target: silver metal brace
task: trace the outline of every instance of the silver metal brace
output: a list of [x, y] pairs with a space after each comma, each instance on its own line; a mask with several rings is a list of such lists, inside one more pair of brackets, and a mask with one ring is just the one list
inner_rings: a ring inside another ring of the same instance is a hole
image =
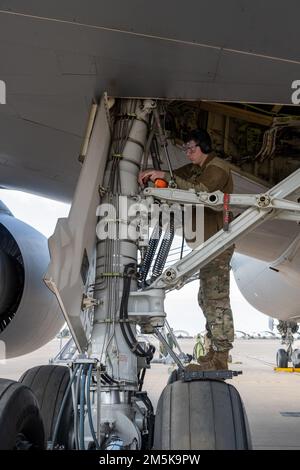
[[[150, 188], [146, 188], [143, 194], [159, 199], [163, 202], [169, 202], [183, 204], [190, 204], [194, 205], [201, 204], [217, 211], [223, 210], [224, 202], [224, 193], [220, 191], [216, 191], [211, 193], [203, 192], [196, 192], [193, 190], [182, 190], [169, 188], [165, 189]], [[230, 205], [238, 207], [252, 207], [260, 209], [269, 209], [284, 210], [284, 214], [278, 214], [277, 218], [300, 221], [300, 205], [299, 203], [276, 197], [271, 197], [269, 193], [264, 193], [262, 194], [230, 194]]]
[[159, 340], [164, 346], [167, 350], [170, 355], [177, 365], [180, 370], [182, 370], [184, 369], [184, 365], [181, 360], [175, 352], [170, 347], [168, 343], [158, 328], [154, 328], [155, 335], [156, 335]]
[[[300, 168], [264, 194], [252, 195], [234, 194], [230, 195], [230, 205], [241, 206], [251, 206], [230, 223], [229, 231], [221, 230], [186, 256], [164, 271], [162, 275], [155, 280], [148, 289], [160, 288], [169, 290], [182, 287], [191, 276], [230, 246], [239, 238], [267, 220], [276, 218], [280, 219], [300, 221], [300, 205], [299, 200], [300, 194], [296, 195], [297, 202], [285, 199], [300, 190]], [[193, 190], [186, 191], [175, 189], [164, 189], [148, 188], [144, 190], [144, 195], [164, 201], [193, 204], [203, 204], [213, 209], [219, 210], [223, 208], [224, 194], [219, 191], [212, 193], [197, 193]]]

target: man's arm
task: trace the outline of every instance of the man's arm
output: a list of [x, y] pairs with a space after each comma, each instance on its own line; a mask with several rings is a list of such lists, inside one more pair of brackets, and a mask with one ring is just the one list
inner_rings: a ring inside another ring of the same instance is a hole
[[[204, 191], [207, 192], [212, 192], [218, 190], [222, 190], [228, 181], [229, 175], [226, 171], [218, 166], [214, 165], [209, 165], [204, 171], [198, 178], [196, 183], [192, 183], [188, 178], [184, 178], [177, 175], [175, 169], [175, 181], [177, 185], [178, 189], [186, 190], [193, 189], [198, 192]], [[170, 173], [162, 171], [154, 170], [147, 170], [140, 173], [138, 180], [140, 185], [143, 186], [149, 179], [154, 182], [156, 178], [160, 178], [165, 179], [168, 183], [171, 178]]]
[[147, 183], [149, 179], [153, 182], [155, 182], [156, 179], [165, 179], [166, 172], [158, 170], [152, 169], [149, 170], [141, 171], [138, 176], [138, 182], [142, 188]]
[[[189, 189], [193, 189], [198, 192], [204, 191], [207, 192], [212, 192], [218, 190], [222, 190], [226, 184], [228, 180], [229, 176], [227, 172], [221, 168], [215, 165], [211, 165], [206, 169], [204, 170], [203, 174], [199, 176], [196, 183], [194, 184], [190, 181], [179, 176], [175, 176], [175, 179], [178, 189], [188, 190]], [[169, 182], [170, 177], [169, 173], [166, 173], [165, 178]]]

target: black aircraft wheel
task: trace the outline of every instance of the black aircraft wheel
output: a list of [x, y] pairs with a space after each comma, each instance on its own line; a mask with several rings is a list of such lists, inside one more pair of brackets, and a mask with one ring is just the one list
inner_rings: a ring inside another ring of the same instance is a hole
[[159, 450], [244, 450], [251, 449], [251, 439], [246, 414], [240, 396], [235, 388], [222, 381], [214, 380], [201, 380], [189, 382], [176, 381], [166, 386], [161, 395], [158, 403], [155, 421], [154, 442], [154, 449]]
[[288, 366], [288, 357], [287, 352], [283, 349], [279, 349], [277, 352], [276, 359], [277, 367], [282, 368], [287, 368]]
[[27, 387], [17, 382], [6, 379], [0, 379], [0, 450], [33, 450], [44, 449], [44, 431], [43, 424], [37, 400], [32, 391]]
[[[21, 383], [26, 385], [34, 392], [39, 404], [44, 425], [46, 441], [51, 441], [62, 401], [70, 379], [69, 369], [65, 366], [47, 365], [32, 368], [26, 371], [20, 379]], [[71, 390], [70, 390], [67, 401], [65, 405], [55, 445], [66, 449], [70, 449], [74, 447], [73, 437], [74, 419], [72, 397]]]
[[296, 368], [300, 368], [300, 349], [295, 349], [292, 354], [292, 359], [293, 367]]

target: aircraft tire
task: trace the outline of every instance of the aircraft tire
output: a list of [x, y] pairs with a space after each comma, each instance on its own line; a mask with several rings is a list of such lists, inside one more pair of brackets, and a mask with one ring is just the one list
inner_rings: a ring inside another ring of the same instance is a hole
[[293, 367], [296, 368], [300, 368], [300, 349], [295, 349], [292, 354], [292, 359]]
[[0, 379], [0, 450], [41, 450], [45, 448], [43, 423], [39, 408], [38, 402], [32, 391], [27, 387], [18, 382], [6, 379]]
[[277, 351], [276, 359], [277, 367], [282, 368], [287, 368], [288, 366], [288, 356], [286, 351], [282, 348]]
[[[34, 392], [39, 404], [44, 425], [46, 441], [51, 441], [53, 436], [54, 429], [64, 395], [70, 379], [69, 369], [65, 366], [49, 365], [44, 365], [31, 368], [25, 372], [19, 380], [22, 384], [26, 385]], [[72, 395], [70, 390], [67, 401], [65, 405], [57, 436], [56, 445], [62, 446], [66, 449], [73, 449], [73, 433], [74, 415], [73, 410]]]
[[219, 380], [200, 380], [189, 382], [176, 381], [167, 385], [160, 396], [157, 408], [154, 433], [154, 449], [165, 450], [216, 450], [239, 449], [244, 450], [251, 449], [251, 441], [247, 417], [239, 394], [233, 386]]
[[176, 369], [174, 369], [171, 373], [170, 375], [167, 383], [170, 384], [171, 384], [178, 380], [178, 370]]

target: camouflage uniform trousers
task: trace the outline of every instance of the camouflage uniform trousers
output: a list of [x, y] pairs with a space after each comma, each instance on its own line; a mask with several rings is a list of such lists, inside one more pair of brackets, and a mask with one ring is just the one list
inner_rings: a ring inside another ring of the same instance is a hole
[[212, 348], [216, 351], [228, 351], [233, 347], [234, 333], [233, 317], [230, 302], [230, 263], [234, 250], [234, 245], [226, 250], [207, 265], [200, 270], [200, 287], [198, 295], [198, 302], [206, 319], [207, 336], [211, 339]]

